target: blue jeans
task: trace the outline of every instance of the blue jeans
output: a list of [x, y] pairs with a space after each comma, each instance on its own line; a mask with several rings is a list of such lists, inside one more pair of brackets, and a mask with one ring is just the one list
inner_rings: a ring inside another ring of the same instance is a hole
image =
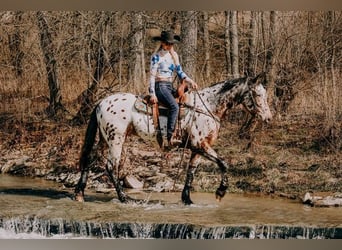
[[173, 95], [173, 90], [172, 83], [170, 82], [158, 82], [157, 84], [156, 82], [155, 90], [158, 101], [161, 102], [166, 105], [169, 109], [167, 125], [167, 139], [170, 140], [175, 129], [176, 122], [179, 111], [179, 107]]

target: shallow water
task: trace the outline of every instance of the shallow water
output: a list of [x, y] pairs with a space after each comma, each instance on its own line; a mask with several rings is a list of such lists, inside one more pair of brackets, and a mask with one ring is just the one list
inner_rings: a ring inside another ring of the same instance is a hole
[[[287, 199], [237, 194], [227, 194], [221, 202], [217, 202], [213, 193], [192, 193], [192, 199], [195, 204], [190, 206], [184, 206], [180, 200], [180, 193], [158, 193], [134, 192], [130, 189], [130, 196], [144, 200], [141, 204], [122, 204], [117, 200], [114, 192], [107, 194], [99, 194], [86, 190], [86, 202], [80, 203], [71, 200], [73, 190], [61, 188], [58, 184], [44, 180], [0, 175], [0, 238], [26, 238], [31, 233], [37, 233], [33, 238], [46, 237], [59, 237], [55, 234], [70, 238], [87, 236], [102, 237], [124, 237], [125, 232], [119, 232], [121, 227], [129, 230], [128, 237], [156, 237], [156, 232], [164, 232], [159, 237], [167, 238], [167, 230], [172, 237], [180, 237], [180, 233], [184, 234], [183, 238], [197, 236], [202, 230], [210, 228], [212, 237], [217, 236], [226, 237], [228, 228], [239, 228], [241, 234], [245, 234], [251, 237], [256, 234], [268, 235], [276, 230], [284, 232], [284, 228], [302, 228], [299, 233], [303, 238], [309, 229], [312, 235], [318, 235], [311, 232], [313, 228], [330, 229], [336, 236], [335, 228], [339, 230], [337, 234], [340, 238], [342, 223], [342, 209], [337, 207], [323, 208], [310, 207]], [[69, 228], [77, 228], [77, 234]]]

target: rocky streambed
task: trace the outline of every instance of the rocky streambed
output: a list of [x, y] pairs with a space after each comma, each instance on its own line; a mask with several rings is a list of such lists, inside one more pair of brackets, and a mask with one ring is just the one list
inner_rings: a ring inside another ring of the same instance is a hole
[[[125, 153], [131, 156], [126, 158], [125, 169], [119, 171], [119, 175], [122, 182], [123, 186], [129, 190], [142, 190], [150, 192], [178, 192], [182, 190], [189, 156], [189, 151], [181, 149], [169, 153], [161, 152], [154, 150], [149, 151], [133, 146]], [[39, 157], [31, 157], [37, 153], [33, 149], [24, 151], [14, 151], [8, 154], [0, 160], [0, 173], [16, 176], [22, 176], [36, 178], [40, 178], [58, 183], [68, 190], [72, 190], [78, 181], [80, 174], [76, 165], [77, 160], [71, 165], [64, 165], [66, 162], [57, 162], [53, 151], [46, 155], [39, 155]], [[297, 193], [274, 192], [268, 193], [272, 196], [279, 196], [294, 200], [311, 206], [322, 207], [327, 207], [332, 206], [337, 207], [342, 206], [342, 193], [338, 192], [315, 192], [302, 190], [304, 191]], [[220, 178], [220, 173], [215, 165], [209, 161], [203, 160], [203, 164], [199, 168], [194, 183], [193, 190], [203, 192], [214, 192], [219, 184]], [[113, 187], [109, 181], [104, 168], [104, 161], [102, 155], [97, 155], [97, 161], [93, 164], [89, 174], [87, 188], [98, 193], [110, 194], [115, 195]], [[241, 181], [237, 181], [235, 186], [231, 184], [231, 190], [235, 193], [250, 192], [254, 190], [240, 190], [236, 187]], [[255, 174], [262, 170], [255, 166]]]

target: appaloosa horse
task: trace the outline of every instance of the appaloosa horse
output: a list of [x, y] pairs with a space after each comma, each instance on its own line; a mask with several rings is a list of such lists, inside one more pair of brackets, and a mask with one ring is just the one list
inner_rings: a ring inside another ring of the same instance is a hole
[[[212, 146], [218, 136], [221, 118], [227, 110], [241, 103], [248, 112], [266, 122], [270, 121], [272, 117], [267, 101], [267, 93], [262, 83], [266, 74], [263, 73], [253, 78], [247, 77], [224, 81], [217, 83], [198, 91], [190, 91], [186, 93], [186, 101], [185, 105], [188, 110], [180, 122], [180, 127], [184, 142], [188, 140], [186, 145], [191, 151], [189, 166], [187, 172], [185, 184], [181, 196], [182, 202], [188, 205], [193, 203], [190, 197], [190, 190], [196, 168], [199, 162], [199, 157], [202, 156], [216, 163], [219, 167], [222, 174], [220, 184], [216, 192], [216, 198], [219, 200], [224, 196], [228, 187], [228, 180], [227, 176], [228, 164], [218, 156]], [[128, 202], [134, 200], [125, 193], [123, 188], [113, 170], [119, 167], [122, 150], [126, 137], [131, 135], [133, 132], [144, 139], [156, 137], [156, 130], [154, 126], [152, 116], [141, 112], [136, 109], [135, 102], [139, 97], [130, 93], [116, 93], [105, 98], [94, 108], [89, 121], [81, 154], [80, 163], [81, 176], [75, 190], [75, 200], [84, 201], [84, 190], [86, 186], [90, 160], [90, 154], [94, 145], [97, 132], [99, 128], [100, 135], [106, 142], [109, 148], [108, 161], [106, 165], [107, 173], [116, 190], [118, 198], [121, 202]]]

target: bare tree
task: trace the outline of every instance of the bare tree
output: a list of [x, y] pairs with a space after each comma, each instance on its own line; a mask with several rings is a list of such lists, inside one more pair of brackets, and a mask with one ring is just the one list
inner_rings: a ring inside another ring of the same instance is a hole
[[229, 24], [230, 44], [230, 52], [232, 73], [234, 78], [240, 77], [239, 76], [239, 49], [238, 36], [237, 17], [237, 11], [229, 11]]
[[16, 11], [14, 14], [14, 27], [15, 29], [13, 34], [9, 34], [9, 48], [11, 52], [12, 59], [12, 63], [15, 72], [18, 77], [21, 77], [23, 72], [23, 68], [22, 63], [24, 55], [24, 53], [21, 48], [22, 39], [22, 35], [20, 30], [19, 28], [21, 23], [23, 12], [21, 11]]
[[98, 84], [102, 79], [104, 74], [106, 64], [105, 57], [107, 41], [108, 20], [108, 13], [100, 12], [98, 18], [98, 29], [94, 37], [89, 38], [91, 42], [90, 46], [95, 48], [94, 55], [95, 61], [95, 65], [92, 80], [89, 84], [88, 88], [82, 92], [81, 97], [81, 106], [75, 117], [73, 119], [73, 124], [83, 124], [85, 123], [93, 108], [94, 104], [96, 100], [96, 95]]
[[[197, 80], [206, 78], [221, 79], [224, 75], [233, 76], [245, 70], [250, 74], [255, 74], [261, 71], [268, 71], [268, 92], [272, 101], [276, 100], [276, 111], [286, 115], [290, 112], [304, 110], [305, 114], [319, 114], [325, 118], [325, 125], [329, 126], [341, 116], [341, 89], [338, 81], [341, 74], [341, 25], [342, 15], [340, 11], [273, 11], [246, 11], [242, 12], [226, 11], [200, 11], [201, 22], [197, 24], [198, 11], [170, 11], [134, 12], [118, 11], [113, 14], [99, 11], [53, 12], [7, 12], [0, 12], [0, 34], [2, 45], [0, 46], [2, 70], [1, 79], [12, 80], [11, 84], [2, 85], [5, 91], [19, 90], [21, 86], [28, 100], [40, 95], [46, 88], [50, 97], [48, 110], [54, 115], [62, 100], [60, 91], [63, 90], [63, 104], [69, 106], [71, 111], [81, 105], [78, 116], [87, 119], [87, 107], [92, 108], [95, 101], [102, 95], [114, 90], [136, 91], [140, 83], [144, 81], [144, 69], [143, 56], [151, 53], [153, 42], [137, 31], [149, 32], [155, 29], [174, 29], [175, 33], [181, 33], [182, 42], [179, 46], [181, 61], [185, 71]], [[42, 51], [44, 61], [41, 69], [35, 56]], [[138, 46], [141, 40], [147, 45], [144, 50]], [[35, 35], [38, 20], [40, 37]], [[83, 90], [87, 90], [84, 98], [78, 98]], [[303, 107], [291, 105], [292, 101], [300, 103]], [[141, 17], [144, 26], [139, 29]], [[85, 81], [88, 85], [79, 90]], [[35, 108], [40, 108], [38, 104], [32, 102]], [[108, 26], [104, 21], [110, 18]], [[136, 83], [127, 84], [128, 80]], [[100, 84], [105, 75], [105, 81]], [[49, 86], [45, 83], [48, 78]], [[199, 43], [201, 47], [196, 48]]]
[[197, 41], [197, 11], [184, 11], [180, 14], [182, 14], [182, 24], [181, 28], [182, 46], [182, 54], [181, 56], [183, 60], [182, 64], [185, 70], [189, 76], [195, 79], [196, 75], [196, 63]]
[[129, 74], [129, 81], [132, 85], [133, 89], [138, 91], [142, 91], [145, 87], [146, 77], [145, 65], [144, 46], [144, 35], [143, 14], [141, 11], [135, 11], [131, 13], [131, 40], [130, 47]]
[[270, 14], [269, 36], [269, 43], [266, 54], [266, 61], [267, 83], [269, 91], [269, 98], [274, 101], [275, 96], [274, 94], [275, 90], [275, 56], [276, 49], [277, 29], [277, 12], [275, 11], [271, 11]]
[[254, 75], [256, 72], [256, 50], [257, 30], [257, 21], [256, 23], [257, 14], [255, 11], [251, 11], [250, 14], [250, 28], [248, 42], [249, 45], [248, 50], [247, 70], [247, 74], [250, 75]]
[[225, 26], [224, 41], [225, 57], [227, 74], [230, 75], [232, 75], [231, 59], [230, 54], [230, 37], [229, 33], [230, 19], [229, 20], [230, 13], [229, 11], [225, 11]]
[[334, 64], [335, 64], [336, 45], [334, 41], [336, 41], [334, 34], [335, 33], [334, 22], [335, 17], [333, 11], [327, 11], [323, 17], [323, 34], [322, 38], [323, 48], [322, 60], [323, 62], [322, 73], [323, 79], [324, 93], [323, 94], [325, 98], [324, 103], [328, 105], [324, 105], [326, 110], [325, 114], [330, 128], [335, 123], [336, 115], [336, 98], [337, 100], [336, 91], [336, 80]]
[[44, 59], [48, 78], [48, 82], [50, 93], [49, 105], [47, 109], [47, 114], [51, 117], [57, 118], [56, 117], [60, 111], [65, 111], [61, 101], [62, 99], [60, 85], [59, 80], [58, 82], [57, 63], [55, 56], [54, 47], [51, 36], [51, 32], [45, 17], [42, 11], [37, 11], [36, 16], [38, 21], [38, 25], [40, 33], [40, 44], [44, 55]]
[[201, 14], [202, 19], [203, 37], [203, 41], [204, 61], [204, 79], [209, 81], [211, 72], [210, 57], [210, 46], [209, 27], [209, 15], [207, 11], [203, 11]]

